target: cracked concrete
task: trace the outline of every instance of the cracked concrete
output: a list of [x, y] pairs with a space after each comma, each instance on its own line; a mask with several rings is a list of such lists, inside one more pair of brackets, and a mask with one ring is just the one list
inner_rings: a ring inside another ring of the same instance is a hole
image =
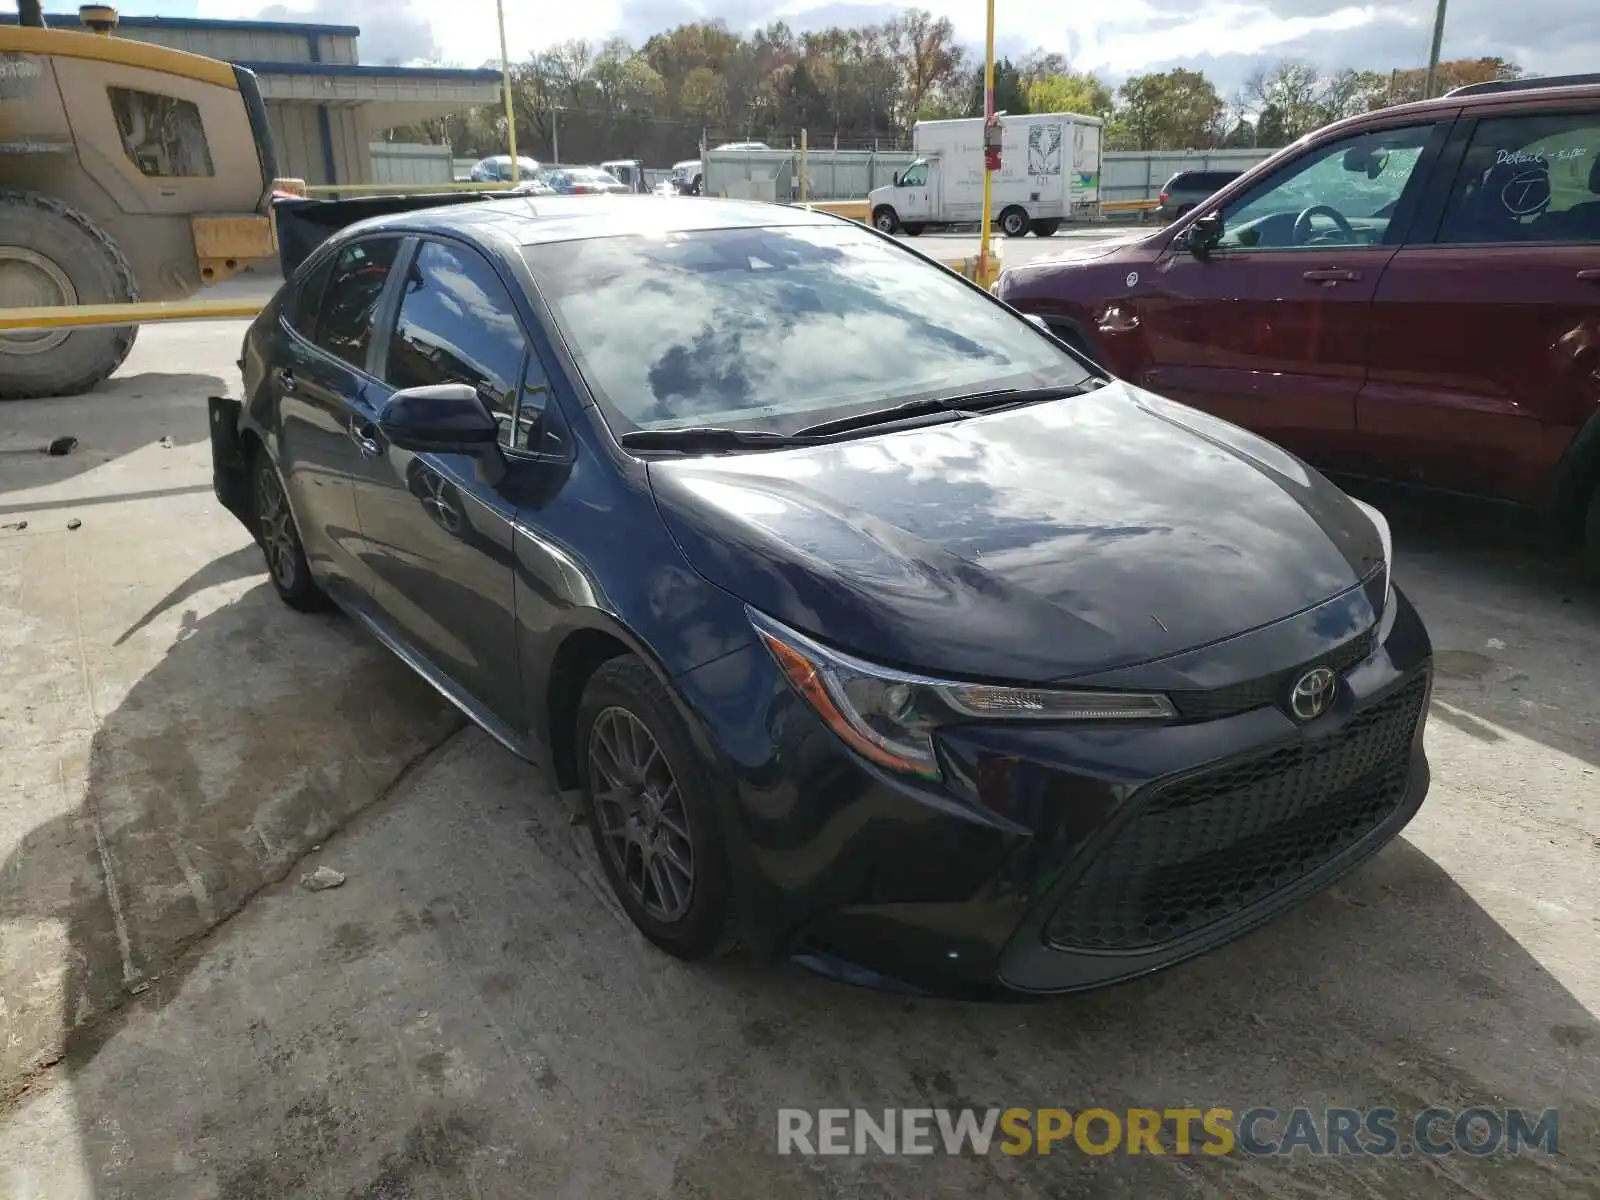
[[[1406, 835], [1342, 883], [1241, 942], [1184, 967], [1108, 992], [1017, 1008], [907, 1001], [815, 980], [786, 964], [681, 965], [652, 949], [623, 920], [563, 804], [541, 776], [474, 730], [456, 734], [400, 778], [404, 765], [457, 725], [435, 698], [344, 620], [293, 615], [273, 598], [242, 531], [210, 500], [204, 454], [204, 367], [229, 360], [238, 333], [216, 328], [142, 341], [115, 395], [8, 407], [0, 449], [0, 525], [27, 515], [29, 529], [0, 536], [0, 1001], [0, 1061], [18, 1097], [0, 1113], [0, 1195], [8, 1199], [513, 1196], [852, 1197], [1597, 1195], [1600, 1184], [1600, 600], [1527, 553], [1517, 524], [1374, 494], [1396, 518], [1401, 582], [1422, 609], [1440, 654], [1429, 740], [1435, 788]], [[1393, 1106], [1410, 1115], [1432, 1104], [1561, 1109], [1561, 1157], [1289, 1160], [1133, 1158], [798, 1159], [773, 1153], [778, 1106]], [[81, 459], [45, 460], [27, 448], [63, 431], [84, 439]], [[349, 876], [342, 888], [310, 894], [293, 879], [324, 862]], [[152, 364], [177, 375], [139, 386]]]

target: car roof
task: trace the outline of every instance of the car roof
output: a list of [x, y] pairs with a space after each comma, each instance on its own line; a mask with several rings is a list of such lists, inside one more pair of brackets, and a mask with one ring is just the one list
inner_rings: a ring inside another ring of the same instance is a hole
[[367, 234], [384, 230], [446, 233], [521, 246], [628, 235], [646, 231], [657, 233], [782, 226], [823, 226], [844, 224], [843, 218], [793, 206], [753, 201], [702, 199], [629, 194], [610, 196], [531, 196], [452, 204], [374, 217], [349, 227], [351, 233]]

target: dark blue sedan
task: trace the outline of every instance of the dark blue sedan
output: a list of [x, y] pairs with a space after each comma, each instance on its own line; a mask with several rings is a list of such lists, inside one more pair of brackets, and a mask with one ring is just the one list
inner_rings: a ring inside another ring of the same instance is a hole
[[357, 222], [317, 246], [252, 326], [243, 349], [244, 401], [212, 401], [217, 494], [261, 542], [274, 588], [295, 609], [337, 604], [508, 747], [583, 794], [598, 855], [626, 911], [657, 946], [690, 959], [744, 946], [792, 956], [849, 979], [963, 995], [1061, 991], [1108, 983], [1181, 960], [1238, 935], [1331, 881], [1393, 838], [1417, 810], [1429, 784], [1421, 732], [1430, 690], [1430, 641], [1392, 581], [1386, 521], [1270, 442], [1107, 376], [981, 289], [866, 227], [799, 209], [749, 203], [551, 198], [443, 204]]

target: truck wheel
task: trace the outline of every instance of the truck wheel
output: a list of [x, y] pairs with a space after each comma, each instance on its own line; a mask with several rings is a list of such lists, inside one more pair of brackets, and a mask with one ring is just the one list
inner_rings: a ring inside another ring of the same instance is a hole
[[999, 222], [1001, 230], [1007, 237], [1016, 238], [1026, 236], [1030, 227], [1030, 221], [1026, 212], [1018, 206], [1004, 210], [1000, 215]]
[[[132, 268], [115, 243], [84, 214], [56, 200], [32, 193], [0, 190], [0, 308], [129, 302], [139, 297]], [[0, 335], [0, 399], [70, 395], [90, 390], [111, 375], [127, 357], [137, 335], [137, 325], [100, 329], [43, 331]]]
[[1045, 238], [1051, 237], [1059, 229], [1061, 222], [1055, 219], [1042, 219], [1033, 221], [1031, 225], [1032, 232], [1036, 237]]
[[900, 224], [895, 210], [887, 205], [878, 207], [873, 213], [873, 224], [876, 229], [885, 234], [892, 235], [898, 231]]

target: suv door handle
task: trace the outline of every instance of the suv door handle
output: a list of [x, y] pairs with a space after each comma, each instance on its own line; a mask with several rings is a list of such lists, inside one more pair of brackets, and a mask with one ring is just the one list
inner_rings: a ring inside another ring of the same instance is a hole
[[1339, 282], [1355, 282], [1362, 278], [1360, 272], [1347, 269], [1315, 269], [1306, 271], [1301, 275], [1304, 280], [1314, 282], [1321, 282], [1329, 285]]
[[1600, 283], [1600, 268], [1580, 269], [1576, 274], [1576, 279], [1581, 282]]
[[292, 370], [286, 367], [279, 367], [274, 372], [274, 377], [279, 387], [286, 392], [294, 392], [297, 387], [297, 380]]
[[375, 458], [383, 455], [383, 446], [372, 436], [376, 431], [375, 426], [357, 417], [352, 417], [347, 427], [349, 435], [364, 458]]

